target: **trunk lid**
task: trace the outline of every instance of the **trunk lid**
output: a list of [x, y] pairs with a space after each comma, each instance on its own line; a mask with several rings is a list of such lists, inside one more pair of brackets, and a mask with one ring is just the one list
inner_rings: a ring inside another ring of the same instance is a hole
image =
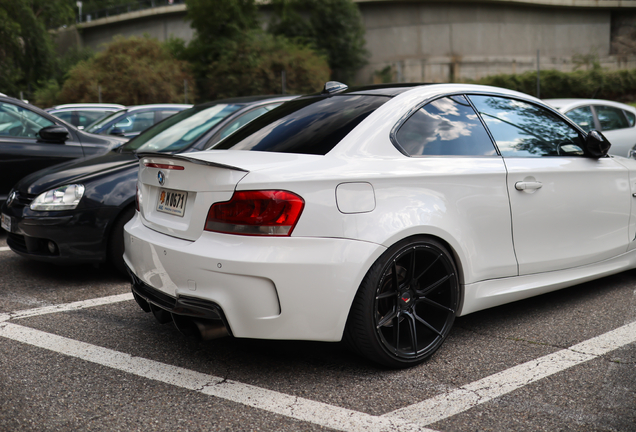
[[182, 239], [193, 241], [199, 238], [204, 229], [208, 212], [212, 204], [230, 200], [239, 183], [249, 172], [276, 169], [289, 164], [296, 164], [299, 160], [312, 159], [316, 156], [280, 153], [233, 150], [212, 150], [203, 152], [175, 155], [168, 155], [160, 153], [139, 153], [140, 169], [138, 186], [140, 193], [140, 210], [143, 224], [156, 231]]

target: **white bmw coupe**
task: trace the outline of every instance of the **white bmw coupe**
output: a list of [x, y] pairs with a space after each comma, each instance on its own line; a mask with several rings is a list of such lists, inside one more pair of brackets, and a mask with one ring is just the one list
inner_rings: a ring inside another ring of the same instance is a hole
[[345, 341], [360, 354], [389, 367], [407, 367], [424, 361], [440, 347], [452, 328], [455, 317], [616, 273], [636, 266], [636, 160], [608, 156], [609, 142], [597, 131], [585, 132], [562, 114], [533, 97], [499, 88], [453, 84], [376, 86], [350, 89], [341, 83], [329, 82], [321, 93], [292, 100], [254, 120], [207, 151], [179, 155], [141, 154], [136, 216], [125, 226], [125, 259], [133, 280], [132, 289], [139, 306], [162, 322], [173, 321], [180, 331], [208, 338], [224, 335], [245, 338]]

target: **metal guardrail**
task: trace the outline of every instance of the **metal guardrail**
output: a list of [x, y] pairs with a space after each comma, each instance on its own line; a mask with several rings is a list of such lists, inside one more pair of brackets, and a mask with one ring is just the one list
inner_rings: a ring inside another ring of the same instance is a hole
[[142, 0], [140, 1], [132, 2], [125, 4], [95, 11], [78, 14], [76, 18], [77, 23], [91, 22], [91, 21], [112, 16], [120, 15], [131, 12], [149, 9], [157, 7], [170, 6], [180, 4], [184, 4], [186, 0]]

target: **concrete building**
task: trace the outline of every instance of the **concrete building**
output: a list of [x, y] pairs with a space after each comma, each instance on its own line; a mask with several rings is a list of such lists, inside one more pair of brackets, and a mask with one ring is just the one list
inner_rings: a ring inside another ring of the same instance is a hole
[[[367, 49], [370, 53], [369, 62], [357, 75], [358, 84], [380, 81], [382, 71], [394, 81], [407, 82], [443, 82], [477, 78], [496, 73], [519, 73], [536, 69], [538, 61], [542, 69], [571, 70], [588, 65], [594, 60], [611, 69], [636, 67], [636, 0], [474, 0], [470, 1], [440, 0], [354, 0], [359, 6], [366, 30]], [[189, 41], [193, 36], [193, 31], [185, 20], [185, 4], [174, 4], [84, 22], [58, 34], [61, 46], [78, 45], [97, 49], [118, 34], [126, 36], [147, 34], [162, 41], [174, 36]], [[267, 14], [267, 2], [263, 2], [263, 13]]]

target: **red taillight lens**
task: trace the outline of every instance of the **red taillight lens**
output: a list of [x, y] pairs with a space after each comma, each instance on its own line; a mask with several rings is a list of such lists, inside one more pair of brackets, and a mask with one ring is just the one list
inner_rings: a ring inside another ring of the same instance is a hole
[[235, 192], [230, 201], [213, 204], [208, 213], [204, 230], [225, 233], [249, 235], [289, 236], [294, 228], [304, 207], [304, 200], [299, 196], [288, 191], [272, 190], [264, 191], [247, 191]]

